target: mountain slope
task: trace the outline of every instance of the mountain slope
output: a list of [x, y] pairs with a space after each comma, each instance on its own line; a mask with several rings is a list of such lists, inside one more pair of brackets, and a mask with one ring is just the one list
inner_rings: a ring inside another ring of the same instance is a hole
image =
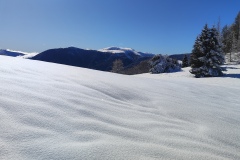
[[117, 160], [128, 159], [160, 159], [168, 160], [172, 159], [183, 160], [217, 160], [240, 159], [240, 135], [239, 120], [240, 114], [239, 101], [240, 85], [239, 81], [240, 75], [240, 65], [226, 66], [228, 70], [225, 77], [195, 79], [188, 71], [186, 67], [182, 72], [157, 75], [146, 74], [135, 76], [129, 76], [51, 63], [1, 56], [0, 61], [0, 95], [0, 114], [1, 118], [0, 125], [0, 159], [23, 159], [27, 160], [38, 159], [81, 159], [88, 160], [111, 159]]
[[115, 60], [120, 59], [124, 62], [124, 66], [127, 66], [137, 62], [140, 61], [144, 60], [150, 57], [144, 57], [140, 55], [130, 54], [114, 54], [109, 52], [105, 52], [93, 50], [86, 50], [73, 47], [68, 47], [70, 48], [65, 48], [53, 49], [45, 51], [31, 58], [31, 59], [57, 63], [75, 66], [93, 69], [105, 71], [109, 71], [112, 69], [112, 65]]

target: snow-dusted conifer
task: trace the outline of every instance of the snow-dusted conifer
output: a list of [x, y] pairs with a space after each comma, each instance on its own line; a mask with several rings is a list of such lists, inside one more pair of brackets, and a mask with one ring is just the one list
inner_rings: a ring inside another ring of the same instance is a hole
[[192, 70], [191, 68], [190, 73], [195, 74], [196, 77], [216, 76], [220, 76], [222, 75], [222, 71], [220, 67], [220, 65], [224, 63], [224, 58], [221, 47], [218, 40], [218, 33], [216, 28], [215, 27], [211, 28], [210, 30], [206, 24], [202, 32], [196, 40], [194, 46], [191, 57], [191, 64]]
[[222, 65], [224, 62], [224, 56], [222, 50], [221, 45], [218, 40], [218, 34], [219, 34], [216, 28], [214, 27], [213, 26], [210, 30], [210, 38], [209, 47], [210, 51], [207, 54], [207, 59], [206, 66], [208, 67], [208, 71], [209, 71], [207, 76], [221, 76], [223, 74], [220, 65]]
[[[200, 77], [204, 76], [202, 74], [203, 71], [201, 67], [204, 65], [203, 61], [200, 61], [199, 57], [200, 58], [205, 56], [205, 54], [202, 47], [202, 43], [200, 39], [201, 36], [201, 40], [202, 39], [202, 35], [204, 30], [203, 30], [200, 36], [198, 36], [195, 41], [194, 47], [192, 51], [192, 53], [190, 57], [190, 63], [192, 70], [191, 68], [190, 73], [195, 74], [196, 77]], [[208, 26], [205, 26], [205, 29], [207, 29], [206, 27]]]
[[232, 40], [234, 36], [232, 26], [225, 25], [222, 30], [222, 49], [225, 54], [230, 53], [231, 53], [232, 49], [231, 50], [232, 46]]
[[181, 70], [181, 66], [178, 62], [178, 61], [174, 59], [167, 56], [164, 56], [160, 54], [156, 55], [150, 60], [150, 63], [149, 61], [151, 67], [150, 72], [154, 74], [160, 73], [173, 72]]
[[235, 46], [236, 44], [236, 51], [239, 52], [240, 50], [240, 12], [238, 12], [237, 17], [236, 15], [235, 21], [232, 26], [233, 26], [232, 30], [233, 28], [234, 38], [236, 40], [235, 44], [236, 42]]

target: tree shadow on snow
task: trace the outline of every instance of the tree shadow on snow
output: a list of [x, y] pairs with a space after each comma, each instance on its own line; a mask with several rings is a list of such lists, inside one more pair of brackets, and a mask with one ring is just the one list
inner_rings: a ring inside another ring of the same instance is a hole
[[240, 79], [240, 74], [224, 74], [224, 76], [223, 77], [236, 78]]
[[240, 69], [240, 68], [234, 67], [222, 67], [220, 68], [224, 71], [227, 71], [227, 69]]

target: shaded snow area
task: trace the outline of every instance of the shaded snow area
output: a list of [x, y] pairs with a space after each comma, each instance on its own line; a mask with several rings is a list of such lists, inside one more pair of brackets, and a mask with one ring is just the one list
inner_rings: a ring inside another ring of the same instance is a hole
[[78, 160], [162, 160], [209, 160], [240, 159], [240, 101], [239, 97], [240, 89], [240, 65], [226, 66], [228, 75], [224, 77], [195, 79], [185, 68], [182, 72], [156, 75], [146, 74], [130, 76], [62, 65], [25, 59], [0, 56], [0, 160], [20, 160], [24, 159], [31, 160], [35, 159]]

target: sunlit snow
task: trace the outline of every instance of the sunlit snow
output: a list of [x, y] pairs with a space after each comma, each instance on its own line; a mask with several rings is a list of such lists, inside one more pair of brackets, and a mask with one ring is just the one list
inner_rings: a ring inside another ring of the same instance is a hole
[[121, 160], [146, 159], [207, 160], [240, 159], [240, 101], [239, 97], [240, 91], [240, 65], [224, 66], [227, 70], [225, 77], [195, 79], [188, 71], [188, 67], [181, 72], [155, 75], [145, 74], [129, 76], [63, 65], [25, 59], [0, 56], [0, 155], [0, 159], [6, 160], [13, 159], [19, 160], [24, 159], [31, 160], [35, 159], [90, 160]]

